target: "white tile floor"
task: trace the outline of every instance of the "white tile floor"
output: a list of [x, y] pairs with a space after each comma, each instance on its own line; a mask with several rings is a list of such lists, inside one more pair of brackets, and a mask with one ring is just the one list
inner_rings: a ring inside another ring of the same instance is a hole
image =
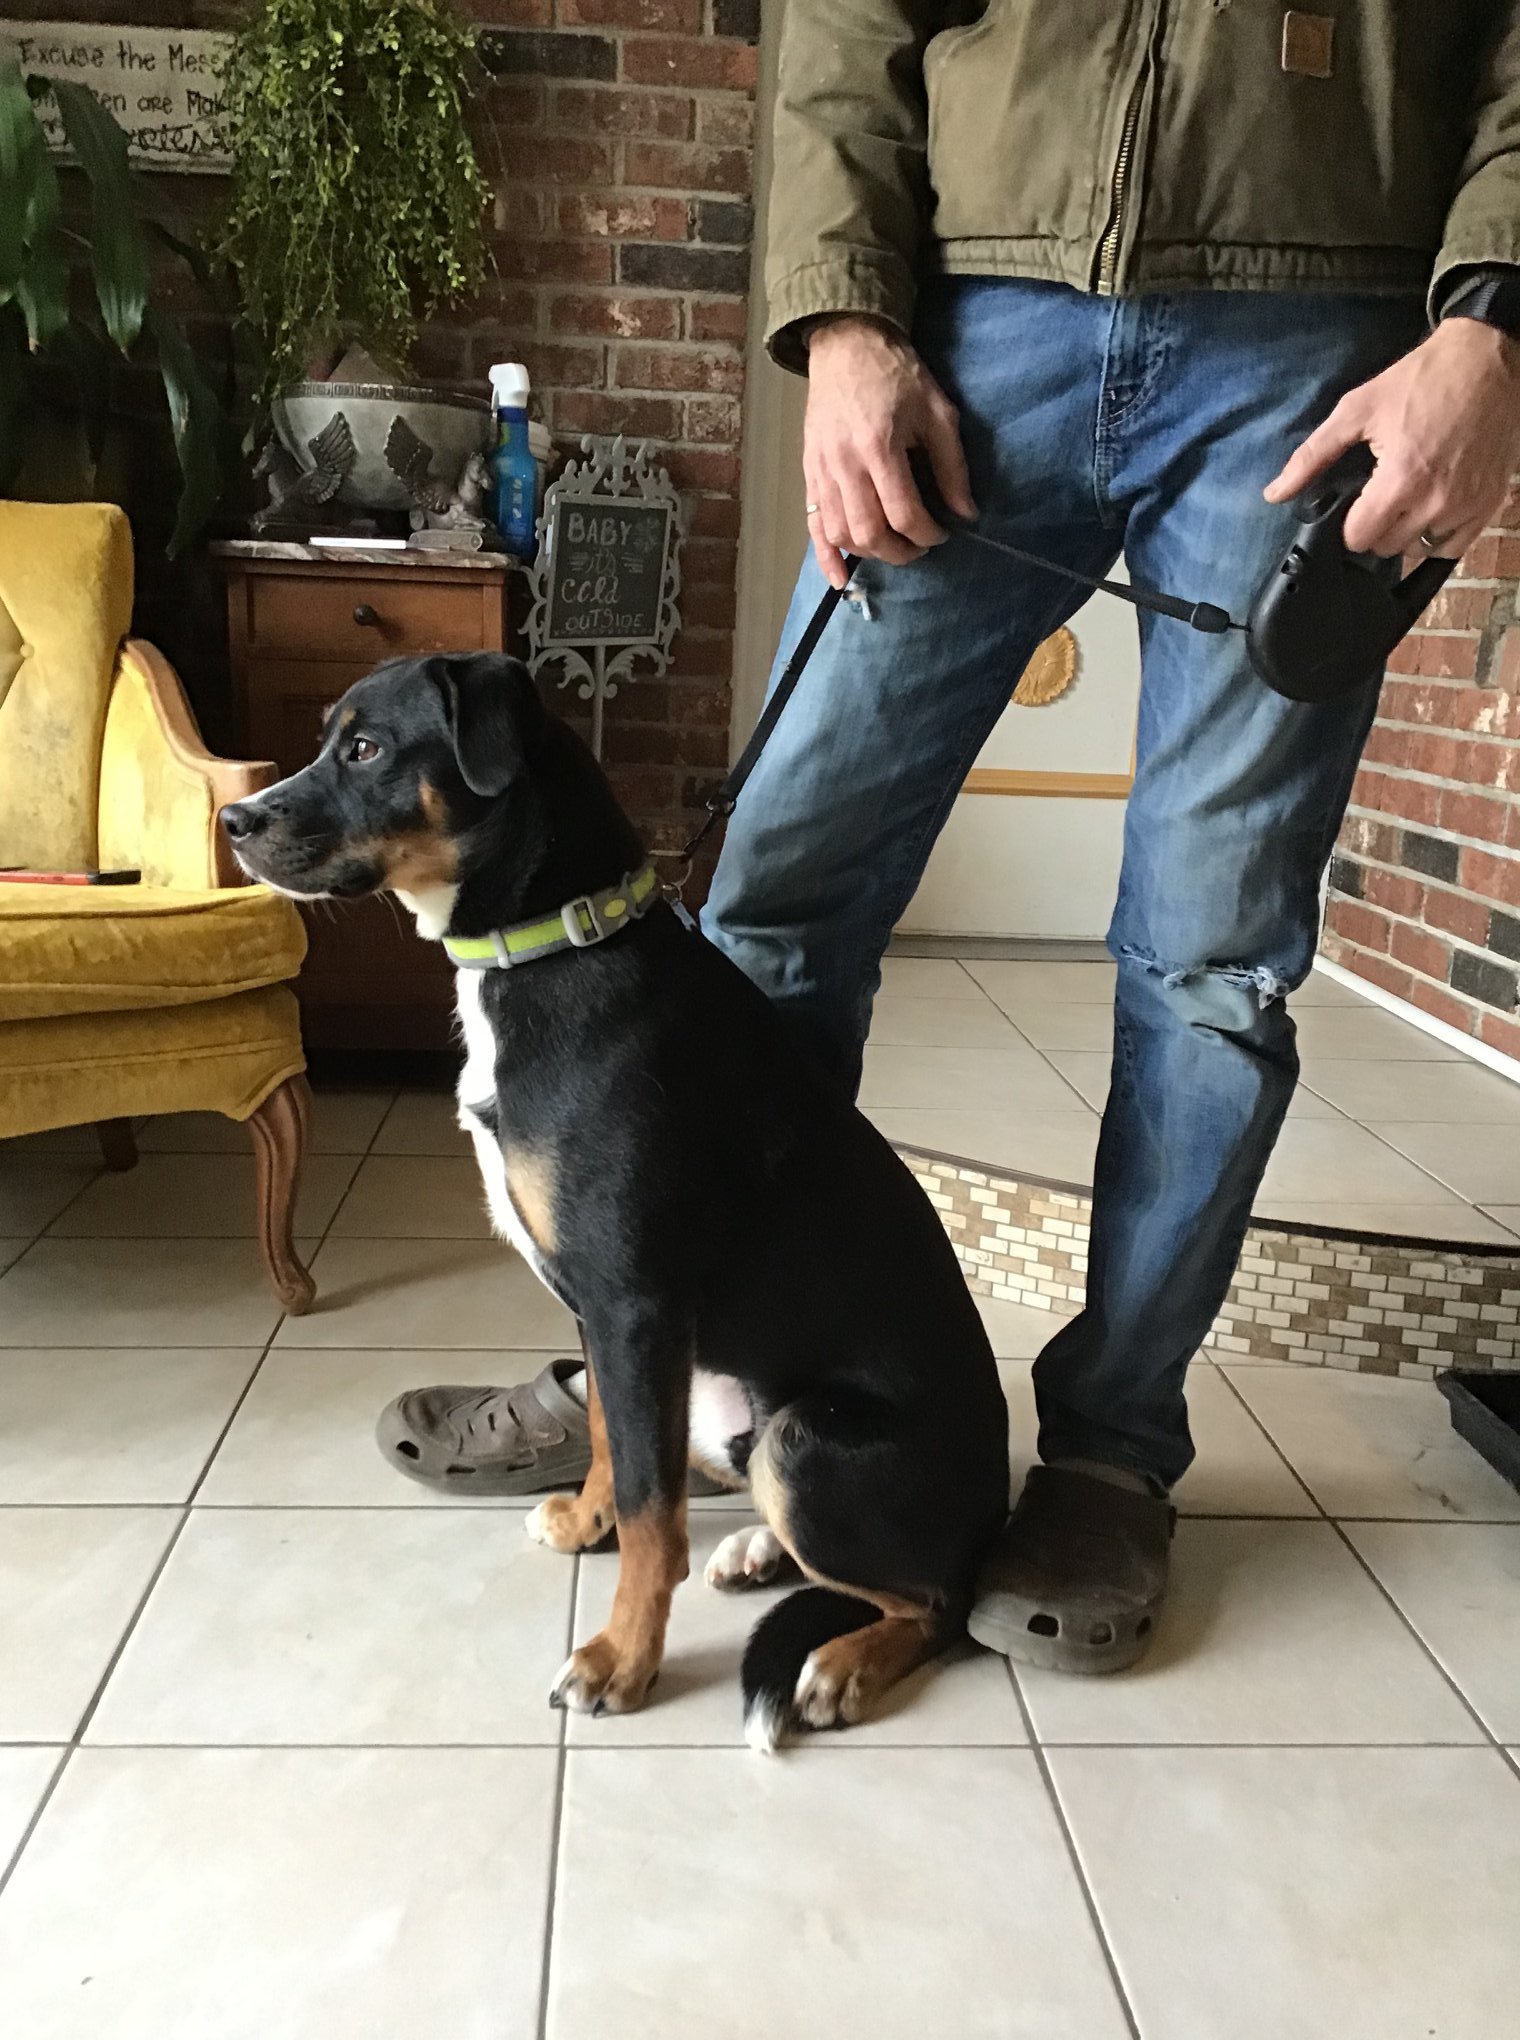
[[[1257, 1202], [1259, 1216], [1498, 1244], [1520, 1237], [1520, 1085], [1481, 1066], [1316, 970], [1293, 999], [1304, 1075]], [[1114, 968], [1103, 962], [982, 962], [895, 956], [886, 960], [861, 1101], [888, 1136], [958, 1157], [1080, 1183], [1090, 1183], [1100, 1113], [1108, 1087]]]
[[[525, 1539], [520, 1507], [451, 1505], [389, 1474], [369, 1438], [375, 1412], [409, 1382], [518, 1376], [568, 1344], [569, 1322], [482, 1231], [472, 1177], [443, 1098], [350, 1093], [322, 1096], [306, 1208], [322, 1303], [309, 1319], [282, 1322], [253, 1256], [250, 1165], [219, 1122], [159, 1121], [137, 1178], [103, 1179], [82, 1140], [18, 1143], [0, 1152], [0, 1489], [0, 2034], [13, 2040], [623, 2040], [919, 2040], [1508, 2040], [1520, 2030], [1520, 1498], [1457, 1440], [1431, 1387], [1274, 1364], [1196, 1365], [1190, 1394], [1199, 1459], [1180, 1488], [1175, 1592], [1146, 1665], [1106, 1683], [1023, 1676], [970, 1647], [917, 1675], [873, 1723], [763, 1762], [742, 1747], [735, 1670], [757, 1604], [706, 1590], [700, 1563], [736, 1516], [728, 1500], [693, 1510], [694, 1577], [678, 1594], [666, 1669], [647, 1712], [618, 1722], [559, 1716], [543, 1703], [550, 1672], [609, 1602], [615, 1559], [562, 1560]], [[894, 958], [875, 1088], [963, 1097], [932, 1058], [1005, 1057], [1006, 1127], [1076, 1151], [1102, 1083], [1090, 1027], [1061, 1017], [1102, 1004], [1101, 965], [960, 966]], [[1396, 1076], [1358, 1052], [1318, 1057], [1293, 1130], [1345, 1130], [1342, 1149], [1303, 1151], [1327, 1207], [1357, 1205], [1367, 1141], [1418, 1172], [1435, 1150], [1405, 1128], [1503, 1124], [1517, 1094], [1471, 1066], [1411, 1055]], [[1029, 1360], [1051, 1328], [1046, 1314], [987, 1306], [1011, 1407], [1016, 1474], [1033, 1449]], [[1440, 1179], [1396, 1209], [1469, 1210]], [[880, 1100], [878, 1115], [970, 1115], [965, 1105]], [[963, 1012], [940, 1034], [928, 1007]]]

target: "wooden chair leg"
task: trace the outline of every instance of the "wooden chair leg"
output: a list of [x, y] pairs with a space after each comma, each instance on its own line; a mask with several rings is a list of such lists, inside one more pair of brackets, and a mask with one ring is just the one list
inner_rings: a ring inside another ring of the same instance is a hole
[[127, 1118], [115, 1118], [96, 1122], [95, 1129], [105, 1168], [115, 1171], [128, 1171], [138, 1163], [138, 1153], [132, 1121]]
[[286, 1312], [304, 1315], [315, 1299], [315, 1282], [296, 1254], [292, 1228], [310, 1111], [310, 1090], [304, 1075], [287, 1078], [247, 1120], [254, 1147], [260, 1249], [269, 1278]]

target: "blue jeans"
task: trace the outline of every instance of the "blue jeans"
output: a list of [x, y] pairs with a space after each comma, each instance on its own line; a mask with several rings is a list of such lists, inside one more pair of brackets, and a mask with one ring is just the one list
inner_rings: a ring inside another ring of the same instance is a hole
[[[1317, 941], [1320, 883], [1375, 706], [1376, 689], [1320, 707], [1287, 703], [1254, 676], [1240, 633], [1206, 638], [1178, 622], [1144, 614], [1137, 765], [1109, 946], [1118, 966], [1113, 1077], [1096, 1160], [1087, 1305], [1047, 1346], [1035, 1367], [1042, 1458], [1102, 1461], [1169, 1489], [1192, 1461], [1184, 1376], [1228, 1289], [1252, 1203], [1298, 1076], [1294, 1029], [1283, 999], [1308, 974]], [[1406, 299], [1209, 292], [1102, 300], [1059, 285], [964, 278], [931, 286], [921, 306], [917, 345], [957, 405], [983, 530], [1100, 575], [1123, 553], [1135, 581], [1219, 603], [1240, 618], [1294, 529], [1293, 510], [1265, 505], [1261, 488], [1339, 398], [1419, 340], [1422, 308]], [[1035, 646], [1081, 605], [1083, 590], [954, 538], [909, 568], [864, 567], [871, 617], [841, 604], [732, 818], [703, 922], [705, 933], [811, 1033], [848, 1084], [857, 1085], [882, 954], [966, 775]], [[802, 571], [777, 658], [777, 673], [825, 588], [811, 560]]]

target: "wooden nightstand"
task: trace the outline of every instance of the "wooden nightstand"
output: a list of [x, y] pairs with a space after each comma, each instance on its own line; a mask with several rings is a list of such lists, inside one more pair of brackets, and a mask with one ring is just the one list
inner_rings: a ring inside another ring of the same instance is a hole
[[[319, 749], [322, 711], [382, 659], [406, 654], [507, 648], [507, 595], [512, 566], [499, 555], [426, 556], [346, 551], [338, 556], [298, 544], [251, 540], [213, 546], [227, 571], [230, 650], [241, 745], [249, 757], [275, 759], [283, 776], [307, 764]], [[406, 912], [384, 898], [353, 902], [323, 902], [306, 914], [311, 947], [297, 986], [307, 1047], [342, 1051], [439, 1050], [450, 1045], [454, 974], [439, 946], [419, 939]]]

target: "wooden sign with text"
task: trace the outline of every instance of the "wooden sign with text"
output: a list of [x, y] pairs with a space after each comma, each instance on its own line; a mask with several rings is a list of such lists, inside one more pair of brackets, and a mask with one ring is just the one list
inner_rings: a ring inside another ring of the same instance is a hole
[[[142, 167], [186, 171], [223, 172], [230, 166], [230, 154], [219, 121], [222, 105], [218, 76], [231, 36], [217, 32], [56, 22], [0, 22], [0, 59], [14, 59], [24, 74], [70, 81], [92, 90], [127, 133], [131, 158]], [[50, 99], [40, 109], [49, 143], [62, 154], [65, 150], [62, 124]]]

